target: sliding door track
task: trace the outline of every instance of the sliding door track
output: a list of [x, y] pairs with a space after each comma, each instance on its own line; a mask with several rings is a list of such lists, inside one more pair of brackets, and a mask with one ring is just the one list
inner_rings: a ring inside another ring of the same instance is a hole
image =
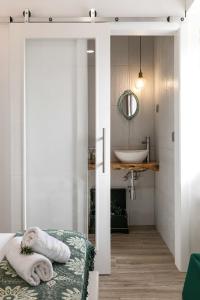
[[166, 22], [170, 23], [177, 22], [182, 22], [185, 20], [186, 14], [183, 18], [183, 16], [178, 16], [156, 17], [98, 17], [95, 9], [91, 9], [89, 12], [89, 16], [87, 17], [58, 17], [54, 16], [44, 17], [33, 17], [31, 12], [29, 9], [25, 9], [21, 17], [15, 17], [11, 16], [7, 17], [0, 17], [0, 23], [116, 23], [120, 22], [122, 23], [133, 22], [131, 23], [138, 22]]

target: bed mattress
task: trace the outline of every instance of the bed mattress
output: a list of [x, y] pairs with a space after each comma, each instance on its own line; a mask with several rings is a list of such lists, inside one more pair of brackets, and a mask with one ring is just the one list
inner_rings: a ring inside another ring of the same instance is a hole
[[[17, 275], [16, 273], [9, 264], [5, 258], [0, 263], [0, 299], [4, 299], [37, 300], [42, 299], [55, 300], [53, 299], [67, 300], [74, 299], [79, 300], [83, 300], [87, 299], [87, 291], [89, 275], [89, 271], [93, 271], [94, 263], [94, 247], [85, 237], [85, 236], [79, 233], [63, 230], [47, 230], [48, 233], [53, 236], [62, 241], [70, 247], [71, 253], [70, 260], [65, 264], [53, 263], [54, 275], [51, 281], [43, 283], [36, 287], [32, 287]], [[17, 235], [21, 235], [23, 233], [17, 233]]]

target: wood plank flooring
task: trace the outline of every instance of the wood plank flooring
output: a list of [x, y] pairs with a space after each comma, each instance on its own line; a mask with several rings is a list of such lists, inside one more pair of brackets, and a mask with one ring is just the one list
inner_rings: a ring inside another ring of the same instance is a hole
[[185, 274], [178, 271], [175, 266], [173, 258], [159, 234], [154, 227], [139, 227], [132, 227], [129, 234], [112, 234], [112, 275], [106, 276], [100, 276], [100, 292], [99, 299], [102, 300], [106, 299], [125, 300], [168, 300], [180, 300]]

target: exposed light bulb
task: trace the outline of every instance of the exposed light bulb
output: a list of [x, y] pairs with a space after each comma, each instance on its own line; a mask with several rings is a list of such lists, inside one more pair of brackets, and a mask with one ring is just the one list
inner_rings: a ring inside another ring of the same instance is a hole
[[93, 49], [88, 49], [87, 52], [89, 54], [91, 54], [95, 52]]
[[138, 78], [135, 83], [136, 88], [139, 89], [143, 89], [145, 84], [145, 82], [144, 78]]
[[140, 70], [138, 77], [135, 82], [135, 84], [136, 88], [141, 90], [142, 89], [144, 88], [145, 82], [145, 78], [144, 80], [143, 75], [141, 71]]
[[138, 75], [138, 77], [135, 83], [136, 88], [140, 90], [144, 88], [145, 82], [145, 78], [144, 80], [143, 74], [141, 69], [142, 55], [142, 39], [140, 35], [140, 71]]

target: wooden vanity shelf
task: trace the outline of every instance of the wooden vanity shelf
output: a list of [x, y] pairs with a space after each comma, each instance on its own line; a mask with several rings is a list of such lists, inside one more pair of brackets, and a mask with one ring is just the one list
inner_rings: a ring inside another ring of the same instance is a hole
[[[115, 162], [111, 162], [111, 169], [114, 170], [129, 170], [142, 171], [146, 170], [159, 171], [159, 164], [157, 162], [141, 163], [129, 163]], [[95, 170], [95, 164], [89, 162], [88, 168], [90, 169], [88, 170]]]

